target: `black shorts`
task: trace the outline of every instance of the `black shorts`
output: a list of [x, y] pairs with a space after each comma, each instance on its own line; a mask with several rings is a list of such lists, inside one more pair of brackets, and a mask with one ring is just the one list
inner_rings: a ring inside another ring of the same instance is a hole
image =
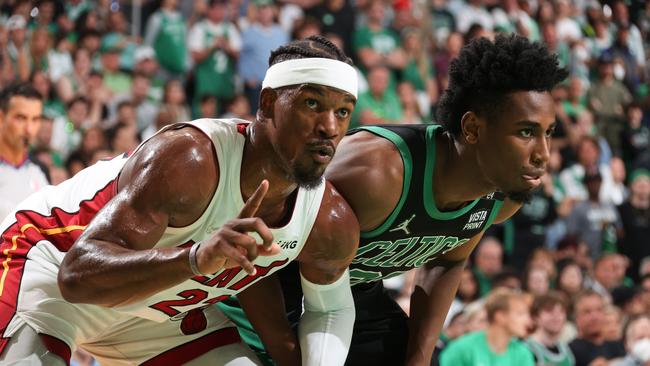
[[408, 317], [383, 286], [382, 281], [374, 283], [357, 285], [352, 288], [356, 311], [356, 316], [351, 346], [346, 363], [349, 366], [375, 365], [398, 366], [404, 364], [408, 339]]

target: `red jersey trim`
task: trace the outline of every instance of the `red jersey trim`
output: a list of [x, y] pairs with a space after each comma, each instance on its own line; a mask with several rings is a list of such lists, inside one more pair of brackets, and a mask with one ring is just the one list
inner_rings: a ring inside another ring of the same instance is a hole
[[235, 326], [218, 330], [186, 343], [166, 351], [152, 358], [141, 364], [141, 366], [158, 366], [181, 365], [200, 356], [213, 349], [242, 341]]
[[246, 129], [249, 124], [247, 123], [238, 123], [236, 127], [237, 127], [237, 132], [243, 135], [244, 136], [246, 136]]
[[72, 352], [68, 345], [64, 342], [59, 339], [49, 335], [40, 333], [39, 335], [44, 344], [49, 351], [55, 354], [64, 360], [67, 366], [69, 366]]
[[18, 296], [27, 254], [35, 244], [42, 240], [48, 240], [59, 250], [66, 253], [83, 232], [88, 224], [96, 214], [115, 194], [115, 187], [117, 180], [113, 179], [90, 199], [79, 202], [79, 210], [73, 213], [69, 213], [58, 207], [52, 208], [48, 217], [31, 210], [22, 210], [15, 213], [16, 221], [2, 233], [0, 245], [0, 335], [3, 335], [16, 310]]

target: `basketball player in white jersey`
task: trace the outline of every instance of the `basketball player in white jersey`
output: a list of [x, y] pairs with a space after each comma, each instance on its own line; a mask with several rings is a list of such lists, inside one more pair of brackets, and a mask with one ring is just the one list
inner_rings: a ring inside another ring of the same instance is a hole
[[[266, 302], [269, 313], [284, 313], [283, 305], [269, 300], [279, 287], [277, 282], [262, 280], [295, 259], [300, 262], [305, 308], [298, 333], [300, 347], [272, 355], [280, 364], [300, 364], [315, 365], [341, 365], [346, 357], [355, 316], [347, 268], [355, 253], [359, 229], [351, 208], [321, 177], [348, 125], [357, 94], [356, 74], [345, 54], [320, 36], [286, 45], [272, 53], [256, 120], [250, 124], [244, 121], [206, 119], [168, 126], [142, 144], [132, 154], [97, 163], [56, 187], [49, 187], [23, 201], [0, 226], [0, 364], [67, 365], [72, 351], [79, 345], [106, 365], [258, 365], [253, 353], [243, 344], [233, 324], [212, 304], [253, 286], [241, 295], [242, 304]], [[264, 310], [249, 315], [261, 334], [272, 334], [279, 345], [296, 336], [275, 331], [275, 319], [264, 320]]]

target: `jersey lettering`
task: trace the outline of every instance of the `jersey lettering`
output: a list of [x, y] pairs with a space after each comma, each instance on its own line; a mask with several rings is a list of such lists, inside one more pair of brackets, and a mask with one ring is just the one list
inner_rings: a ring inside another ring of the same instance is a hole
[[179, 307], [193, 305], [197, 304], [206, 298], [207, 298], [207, 292], [203, 290], [199, 289], [190, 289], [179, 292], [181, 293], [176, 294], [184, 299], [167, 300], [159, 302], [150, 306], [152, 308], [160, 311], [172, 317], [181, 313], [182, 312], [173, 307]]
[[[470, 239], [460, 239], [454, 236], [417, 236], [404, 238], [393, 241], [378, 241], [369, 243], [358, 251], [353, 263], [358, 265], [350, 270], [351, 284], [362, 282], [371, 282], [394, 276], [394, 272], [401, 273], [420, 266], [436, 258], [438, 254], [444, 254], [468, 242]], [[377, 271], [369, 271], [358, 268], [360, 267], [384, 269], [385, 273]], [[418, 248], [413, 250], [416, 244], [420, 244]]]
[[[192, 279], [206, 286], [220, 288], [226, 287], [230, 290], [238, 291], [242, 289], [260, 278], [266, 276], [274, 267], [281, 267], [287, 263], [289, 259], [287, 258], [281, 260], [275, 261], [266, 267], [255, 265], [256, 271], [255, 275], [251, 276], [249, 275], [244, 277], [232, 284], [230, 283], [242, 269], [240, 267], [224, 270], [211, 278], [207, 276], [195, 276]], [[231, 295], [221, 295], [204, 301], [208, 296], [208, 292], [201, 289], [190, 289], [179, 292], [177, 295], [183, 299], [176, 299], [160, 301], [150, 306], [150, 307], [166, 314], [171, 317], [183, 313], [174, 307], [180, 307], [194, 305], [198, 304], [203, 301], [202, 305], [215, 303], [227, 299]]]

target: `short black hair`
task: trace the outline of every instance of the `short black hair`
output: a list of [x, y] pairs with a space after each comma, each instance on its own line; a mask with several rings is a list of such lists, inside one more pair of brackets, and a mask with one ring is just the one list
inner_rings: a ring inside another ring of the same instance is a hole
[[550, 53], [544, 44], [537, 42], [530, 42], [527, 38], [516, 35], [497, 35], [494, 42], [484, 38], [475, 39], [463, 48], [458, 57], [451, 62], [449, 73], [449, 85], [440, 99], [437, 115], [438, 120], [455, 138], [460, 135], [462, 115], [471, 110], [478, 114], [491, 114], [501, 106], [510, 93], [518, 91], [549, 91], [569, 74], [559, 66], [557, 55]]
[[7, 112], [11, 98], [17, 96], [21, 96], [28, 99], [35, 99], [41, 101], [44, 99], [41, 95], [34, 87], [31, 83], [18, 83], [10, 85], [3, 89], [0, 93], [0, 108], [3, 112]]
[[309, 58], [327, 58], [337, 60], [352, 65], [352, 60], [339, 48], [325, 37], [318, 35], [314, 35], [302, 40], [293, 41], [276, 49], [271, 52], [268, 62], [270, 66], [280, 62], [294, 59]]

